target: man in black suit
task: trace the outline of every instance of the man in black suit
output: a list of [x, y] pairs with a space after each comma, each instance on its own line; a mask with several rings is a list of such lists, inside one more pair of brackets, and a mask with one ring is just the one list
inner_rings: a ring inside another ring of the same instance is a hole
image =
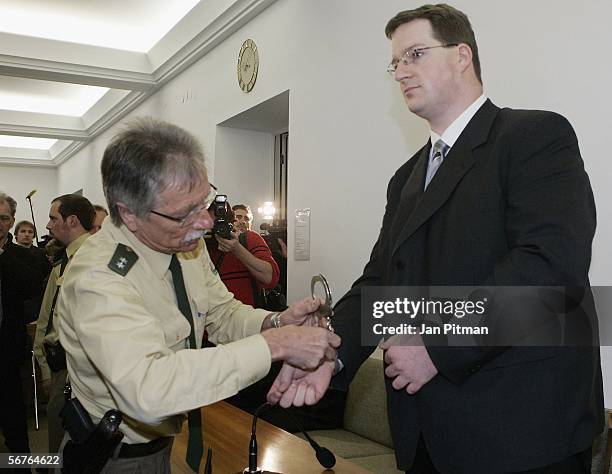
[[0, 191], [0, 359], [0, 424], [7, 448], [13, 453], [25, 453], [30, 452], [20, 373], [20, 368], [27, 358], [26, 325], [24, 314], [24, 300], [32, 296], [32, 286], [28, 283], [36, 271], [30, 264], [34, 259], [28, 250], [13, 243], [9, 231], [13, 225], [16, 208], [16, 201]]
[[[500, 109], [484, 97], [476, 41], [467, 16], [444, 3], [398, 13], [388, 24], [385, 31], [392, 44], [392, 61], [388, 69], [400, 86], [407, 108], [430, 124], [431, 140], [398, 170], [389, 183], [381, 231], [364, 272], [335, 308], [334, 327], [343, 340], [338, 356], [336, 383], [346, 387], [373, 347], [362, 346], [359, 328], [362, 288], [376, 286], [534, 286], [538, 285], [583, 287], [586, 300], [592, 301], [588, 276], [596, 220], [594, 201], [574, 131], [565, 118], [552, 112]], [[405, 345], [395, 336], [383, 342], [390, 423], [399, 468], [408, 472], [477, 473], [521, 472], [538, 473], [590, 473], [591, 441], [603, 428], [603, 396], [598, 344], [580, 347], [444, 347], [425, 334]], [[331, 375], [332, 363], [327, 363], [310, 375], [285, 367], [268, 397], [274, 402], [313, 403]]]

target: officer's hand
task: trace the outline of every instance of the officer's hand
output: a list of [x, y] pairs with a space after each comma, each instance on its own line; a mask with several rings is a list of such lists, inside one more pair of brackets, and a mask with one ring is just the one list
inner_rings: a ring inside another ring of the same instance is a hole
[[268, 344], [273, 361], [283, 360], [296, 367], [303, 369], [314, 369], [327, 360], [334, 360], [336, 356], [335, 348], [339, 347], [341, 341], [340, 337], [326, 329], [315, 327], [301, 327], [290, 325], [275, 329], [264, 330], [261, 334]]
[[308, 297], [294, 303], [280, 314], [280, 321], [282, 326], [291, 325], [318, 326], [319, 318], [316, 313], [317, 309], [323, 304], [323, 299]]
[[238, 238], [238, 233], [234, 232], [231, 232], [231, 239], [225, 239], [215, 234], [215, 237], [218, 243], [218, 249], [223, 252], [227, 253], [229, 252], [233, 252], [236, 247], [236, 245], [240, 245]]

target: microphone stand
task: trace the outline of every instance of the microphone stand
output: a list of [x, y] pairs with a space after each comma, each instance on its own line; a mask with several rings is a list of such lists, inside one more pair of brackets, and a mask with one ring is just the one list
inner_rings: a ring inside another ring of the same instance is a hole
[[336, 459], [333, 453], [328, 449], [319, 445], [304, 429], [302, 423], [287, 410], [277, 405], [272, 405], [267, 402], [258, 407], [255, 411], [253, 417], [251, 436], [249, 446], [249, 466], [239, 474], [276, 474], [269, 471], [259, 469], [257, 465], [257, 458], [258, 452], [256, 436], [256, 421], [262, 411], [267, 408], [280, 407], [305, 437], [315, 452], [319, 464], [326, 469], [332, 469], [336, 463]]
[[32, 203], [31, 199], [31, 195], [32, 193], [25, 198], [28, 200], [31, 212], [32, 222], [34, 226], [34, 231], [36, 243], [37, 246], [39, 246], [39, 242], [37, 228], [35, 222]]
[[245, 474], [264, 474], [264, 471], [258, 468], [257, 464], [258, 462], [257, 458], [258, 454], [257, 442], [256, 437], [256, 425], [257, 419], [261, 411], [271, 406], [267, 403], [264, 403], [257, 408], [253, 416], [251, 436], [249, 444], [248, 463], [248, 468], [244, 469], [243, 472]]

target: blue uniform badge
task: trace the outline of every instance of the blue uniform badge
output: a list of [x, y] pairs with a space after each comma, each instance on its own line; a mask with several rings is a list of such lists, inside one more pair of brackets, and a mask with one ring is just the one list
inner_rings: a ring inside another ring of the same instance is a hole
[[124, 276], [128, 273], [139, 258], [137, 254], [129, 247], [123, 244], [118, 244], [114, 253], [108, 265], [108, 268], [122, 276]]

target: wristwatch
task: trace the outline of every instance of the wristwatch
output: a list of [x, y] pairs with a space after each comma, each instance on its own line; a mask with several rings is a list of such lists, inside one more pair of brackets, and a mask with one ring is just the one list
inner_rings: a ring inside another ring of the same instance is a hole
[[271, 314], [270, 321], [272, 328], [280, 328], [282, 324], [281, 321], [281, 314], [280, 312], [276, 312]]

